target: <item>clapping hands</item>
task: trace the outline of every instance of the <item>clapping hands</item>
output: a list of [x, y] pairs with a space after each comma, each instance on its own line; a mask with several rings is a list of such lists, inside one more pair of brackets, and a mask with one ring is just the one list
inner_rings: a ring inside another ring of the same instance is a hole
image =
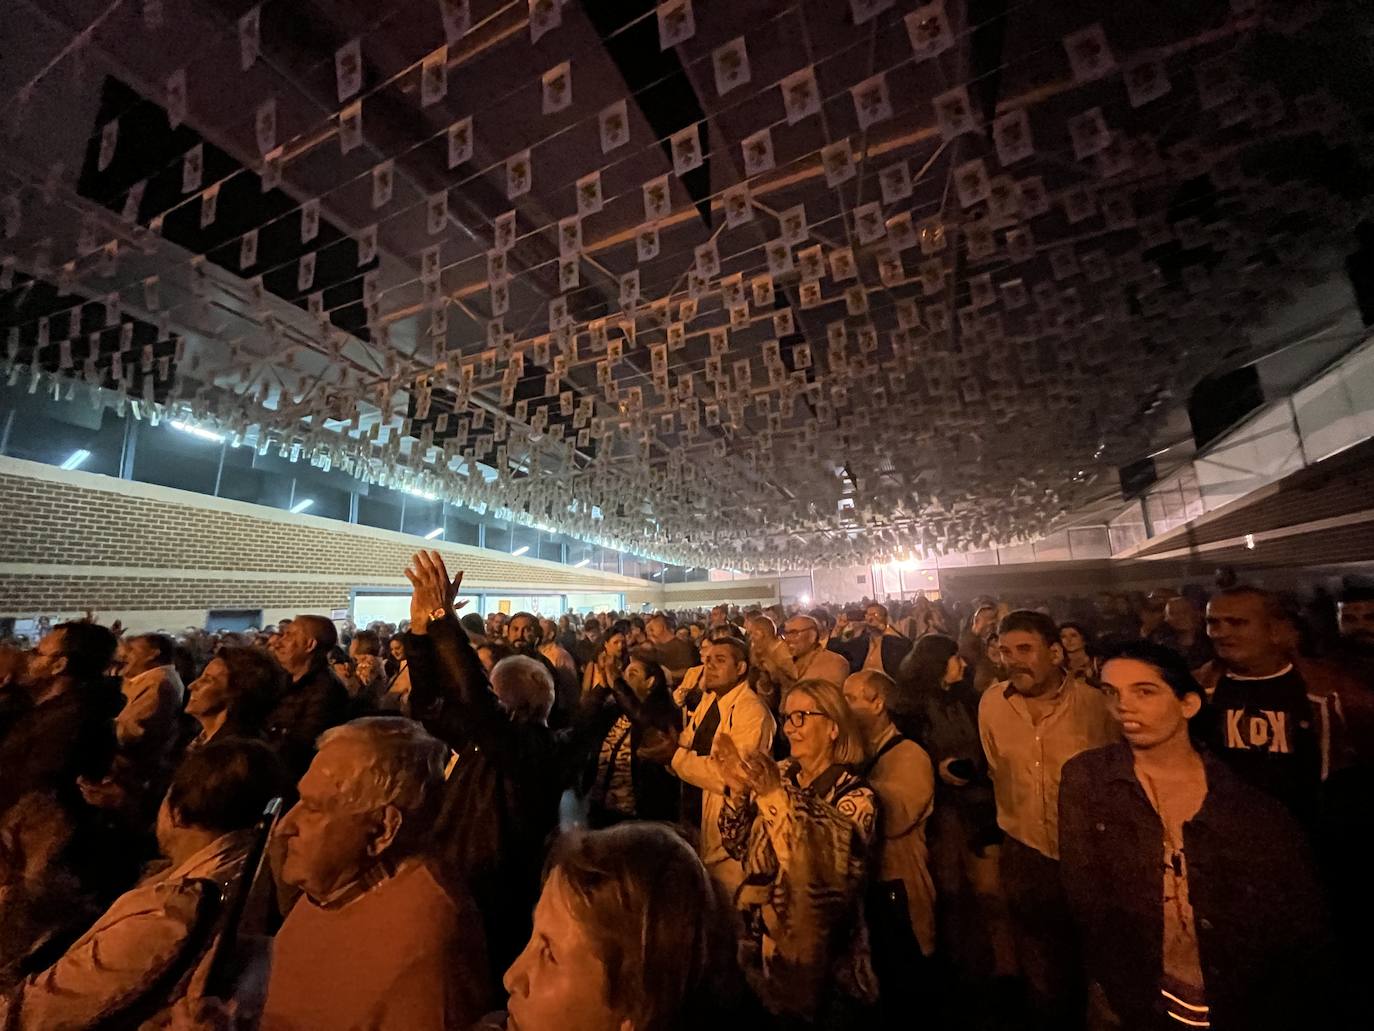
[[732, 792], [742, 793], [750, 791], [756, 794], [765, 794], [782, 785], [777, 765], [768, 755], [755, 751], [745, 758], [729, 735], [723, 733], [718, 735], [713, 747], [712, 757], [719, 765], [723, 779]]

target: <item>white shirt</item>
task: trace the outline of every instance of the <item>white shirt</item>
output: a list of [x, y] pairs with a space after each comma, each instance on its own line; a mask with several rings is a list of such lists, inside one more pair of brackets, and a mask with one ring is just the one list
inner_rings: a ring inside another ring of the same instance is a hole
[[[720, 707], [720, 721], [716, 736], [726, 734], [743, 756], [758, 750], [770, 755], [776, 726], [772, 713], [743, 680], [727, 693], [718, 696], [705, 692], [679, 737], [679, 747], [671, 762], [671, 769], [681, 780], [703, 790], [699, 853], [708, 867], [723, 865], [739, 866], [727, 854], [721, 842], [719, 819], [725, 788], [719, 765], [713, 757], [694, 754], [692, 745], [698, 728], [709, 712], [713, 701]], [[713, 870], [713, 875], [720, 879], [718, 872]]]

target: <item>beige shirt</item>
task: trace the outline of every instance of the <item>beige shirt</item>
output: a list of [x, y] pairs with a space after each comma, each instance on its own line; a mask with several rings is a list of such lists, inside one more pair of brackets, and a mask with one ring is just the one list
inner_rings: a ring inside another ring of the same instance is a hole
[[[699, 853], [715, 879], [731, 888], [737, 887], [743, 875], [738, 863], [728, 856], [721, 841], [719, 822], [725, 787], [718, 762], [710, 756], [698, 755], [691, 750], [698, 726], [705, 718], [715, 697], [709, 692], [704, 692], [701, 700], [691, 714], [680, 736], [678, 749], [671, 762], [671, 769], [681, 780], [703, 791]], [[742, 682], [719, 698], [720, 721], [716, 736], [728, 735], [743, 756], [758, 750], [770, 756], [776, 725], [773, 716], [747, 683]]]
[[1036, 725], [1024, 699], [1005, 681], [994, 684], [982, 694], [979, 707], [979, 730], [994, 788], [998, 823], [1005, 833], [1051, 858], [1058, 859], [1058, 798], [1062, 766], [1076, 754], [1120, 740], [1120, 727], [1110, 712], [1105, 694], [1068, 675], [1053, 699], [1053, 707]]
[[[867, 780], [879, 799], [881, 816], [881, 838], [878, 844], [879, 881], [901, 880], [905, 888], [911, 925], [923, 953], [931, 956], [935, 947], [935, 889], [929, 869], [926, 824], [933, 811], [935, 781], [931, 760], [925, 750], [913, 740], [905, 739], [888, 749], [870, 770]], [[898, 731], [890, 727], [875, 743], [875, 751], [882, 748]]]
[[53, 1029], [93, 1027], [137, 1000], [162, 970], [177, 960], [195, 924], [203, 889], [197, 880], [213, 880], [224, 890], [242, 868], [252, 836], [250, 831], [239, 831], [220, 837], [174, 869], [155, 876], [122, 895], [50, 968], [23, 981], [13, 993], [0, 996], [0, 1026], [13, 1031], [49, 1031]]
[[829, 682], [838, 687], [842, 687], [850, 673], [848, 661], [842, 656], [823, 647], [819, 646], [807, 656], [793, 660], [797, 681], [809, 679], [817, 679]]
[[184, 701], [184, 686], [174, 667], [168, 665], [151, 668], [141, 673], [121, 680], [121, 691], [126, 702], [116, 718], [116, 733], [119, 746], [124, 751], [135, 751], [148, 756], [161, 756], [171, 748], [179, 731], [179, 720]]

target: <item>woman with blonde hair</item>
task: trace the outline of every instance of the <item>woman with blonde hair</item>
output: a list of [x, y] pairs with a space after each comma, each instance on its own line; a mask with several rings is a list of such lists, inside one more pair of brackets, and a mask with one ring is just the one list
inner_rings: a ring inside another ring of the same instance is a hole
[[815, 1022], [818, 1026], [858, 1026], [878, 991], [870, 960], [862, 906], [863, 890], [877, 818], [877, 802], [872, 788], [850, 768], [865, 762], [864, 739], [840, 689], [828, 681], [800, 680], [783, 697], [780, 714], [791, 757], [778, 763], [762, 753], [742, 756], [724, 734], [720, 736], [717, 756], [728, 791], [719, 822], [725, 849], [744, 866], [745, 880], [735, 899], [742, 918], [739, 959], [753, 991], [768, 1012], [783, 1021]]

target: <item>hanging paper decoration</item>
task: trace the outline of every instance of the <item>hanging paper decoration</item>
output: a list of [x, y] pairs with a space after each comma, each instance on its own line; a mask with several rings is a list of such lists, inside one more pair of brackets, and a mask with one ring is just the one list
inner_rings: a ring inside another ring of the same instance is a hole
[[[452, 45], [458, 42], [471, 28], [471, 17], [469, 0], [439, 0], [439, 5], [446, 43]], [[533, 12], [531, 8], [531, 29], [533, 33]]]
[[770, 129], [765, 128], [744, 138], [741, 144], [746, 175], [750, 176], [759, 175], [775, 168], [773, 145]]
[[820, 113], [820, 95], [813, 68], [809, 66], [782, 78], [780, 85], [788, 125], [794, 125], [807, 117]]
[[195, 192], [201, 188], [203, 177], [203, 145], [198, 143], [191, 148], [183, 157], [182, 168], [182, 193], [188, 193]]
[[1155, 59], [1147, 58], [1128, 65], [1123, 74], [1131, 107], [1139, 108], [1170, 93], [1171, 85], [1162, 62]]
[[368, 265], [376, 259], [377, 249], [377, 226], [374, 224], [363, 229], [358, 239], [358, 266]]
[[645, 221], [652, 222], [664, 218], [671, 212], [671, 197], [667, 175], [665, 174], [643, 184], [642, 189]]
[[656, 222], [641, 227], [636, 236], [637, 261], [644, 263], [658, 256], [660, 247], [659, 231]]
[[359, 146], [362, 141], [362, 101], [358, 100], [344, 107], [341, 111], [339, 117], [339, 128], [341, 153], [348, 154]]
[[851, 94], [860, 130], [866, 131], [872, 126], [892, 117], [892, 109], [885, 74], [881, 72], [851, 88]]
[[102, 126], [100, 145], [98, 155], [97, 166], [100, 171], [106, 170], [113, 159], [117, 147], [119, 124], [118, 119], [113, 119]]
[[935, 57], [949, 49], [955, 44], [953, 35], [943, 0], [922, 5], [905, 16], [904, 22], [913, 51], [918, 61]]
[[260, 51], [260, 24], [261, 4], [253, 7], [240, 17], [237, 23], [240, 61], [240, 70], [245, 72], [249, 70], [259, 57]]
[[217, 201], [220, 190], [220, 184], [215, 183], [201, 193], [200, 228], [204, 229], [211, 225], [215, 220], [217, 212]]
[[494, 247], [497, 252], [503, 254], [512, 248], [516, 240], [516, 212], [512, 210], [504, 213], [495, 219], [493, 225], [493, 231]]
[[1101, 23], [1097, 23], [1064, 36], [1063, 43], [1075, 81], [1081, 83], [1101, 78], [1115, 70], [1116, 62]]
[[752, 220], [753, 216], [753, 208], [750, 201], [747, 183], [741, 183], [724, 191], [721, 198], [722, 206], [725, 212], [726, 224], [728, 228], [736, 228]]
[[836, 188], [854, 177], [855, 171], [853, 157], [848, 138], [826, 145], [821, 152], [821, 161], [825, 171], [826, 184], [832, 188]]
[[1000, 115], [993, 121], [993, 139], [999, 163], [1004, 166], [1009, 166], [1030, 157], [1034, 153], [1029, 118], [1025, 109], [1019, 108]]
[[384, 206], [390, 202], [393, 193], [394, 177], [394, 161], [386, 160], [375, 166], [372, 172], [372, 206], [374, 210]]
[[426, 227], [428, 235], [435, 235], [444, 231], [448, 221], [448, 193], [445, 189], [430, 195], [427, 200], [426, 207]]
[[542, 114], [547, 115], [557, 113], [567, 109], [572, 103], [572, 90], [570, 62], [566, 61], [546, 71], [541, 78], [542, 92]]
[[528, 0], [529, 27], [532, 42], [538, 42], [540, 38], [548, 32], [561, 25], [561, 12], [562, 0]]
[[447, 130], [447, 167], [451, 169], [472, 159], [473, 151], [473, 120], [471, 115], [452, 123]]
[[690, 39], [695, 33], [694, 15], [691, 0], [665, 0], [657, 5], [657, 14], [658, 32], [661, 50], [667, 50]]
[[422, 60], [420, 84], [421, 107], [427, 107], [443, 99], [447, 92], [447, 80], [448, 48], [444, 46], [430, 53]]
[[531, 158], [531, 152], [527, 149], [508, 158], [506, 164], [507, 198], [513, 200], [529, 192], [532, 185]]
[[1104, 151], [1111, 144], [1111, 134], [1106, 125], [1101, 109], [1095, 107], [1071, 117], [1066, 121], [1076, 158], [1081, 161]]
[[351, 98], [360, 90], [362, 82], [362, 62], [360, 41], [357, 37], [342, 45], [335, 53], [335, 64], [337, 99], [341, 104]]
[[951, 140], [964, 133], [975, 131], [977, 127], [967, 88], [960, 86], [934, 97], [933, 104], [941, 136], [946, 141]]
[[564, 258], [574, 257], [581, 253], [582, 245], [582, 235], [580, 217], [573, 215], [560, 220], [558, 224], [558, 242], [560, 256]]
[[740, 36], [718, 47], [713, 51], [712, 55], [716, 92], [723, 96], [732, 90], [751, 81], [751, 71], [744, 37]]
[[260, 155], [265, 156], [276, 147], [277, 127], [277, 112], [275, 98], [269, 97], [258, 106], [255, 117], [255, 131], [257, 147]]
[[600, 171], [595, 171], [578, 179], [575, 185], [576, 191], [578, 215], [584, 217], [601, 212], [603, 202]]
[[258, 237], [258, 229], [251, 229], [240, 238], [239, 271], [245, 271], [257, 263]]
[[172, 129], [176, 129], [184, 122], [187, 111], [187, 75], [185, 69], [178, 69], [171, 74], [167, 80], [165, 89], [166, 97], [166, 108], [169, 125]]
[[680, 177], [701, 166], [703, 159], [700, 149], [697, 124], [694, 124], [670, 136], [670, 149], [673, 156], [674, 173]]
[[622, 146], [629, 141], [628, 111], [626, 101], [620, 100], [601, 110], [598, 117], [601, 146], [603, 154]]

